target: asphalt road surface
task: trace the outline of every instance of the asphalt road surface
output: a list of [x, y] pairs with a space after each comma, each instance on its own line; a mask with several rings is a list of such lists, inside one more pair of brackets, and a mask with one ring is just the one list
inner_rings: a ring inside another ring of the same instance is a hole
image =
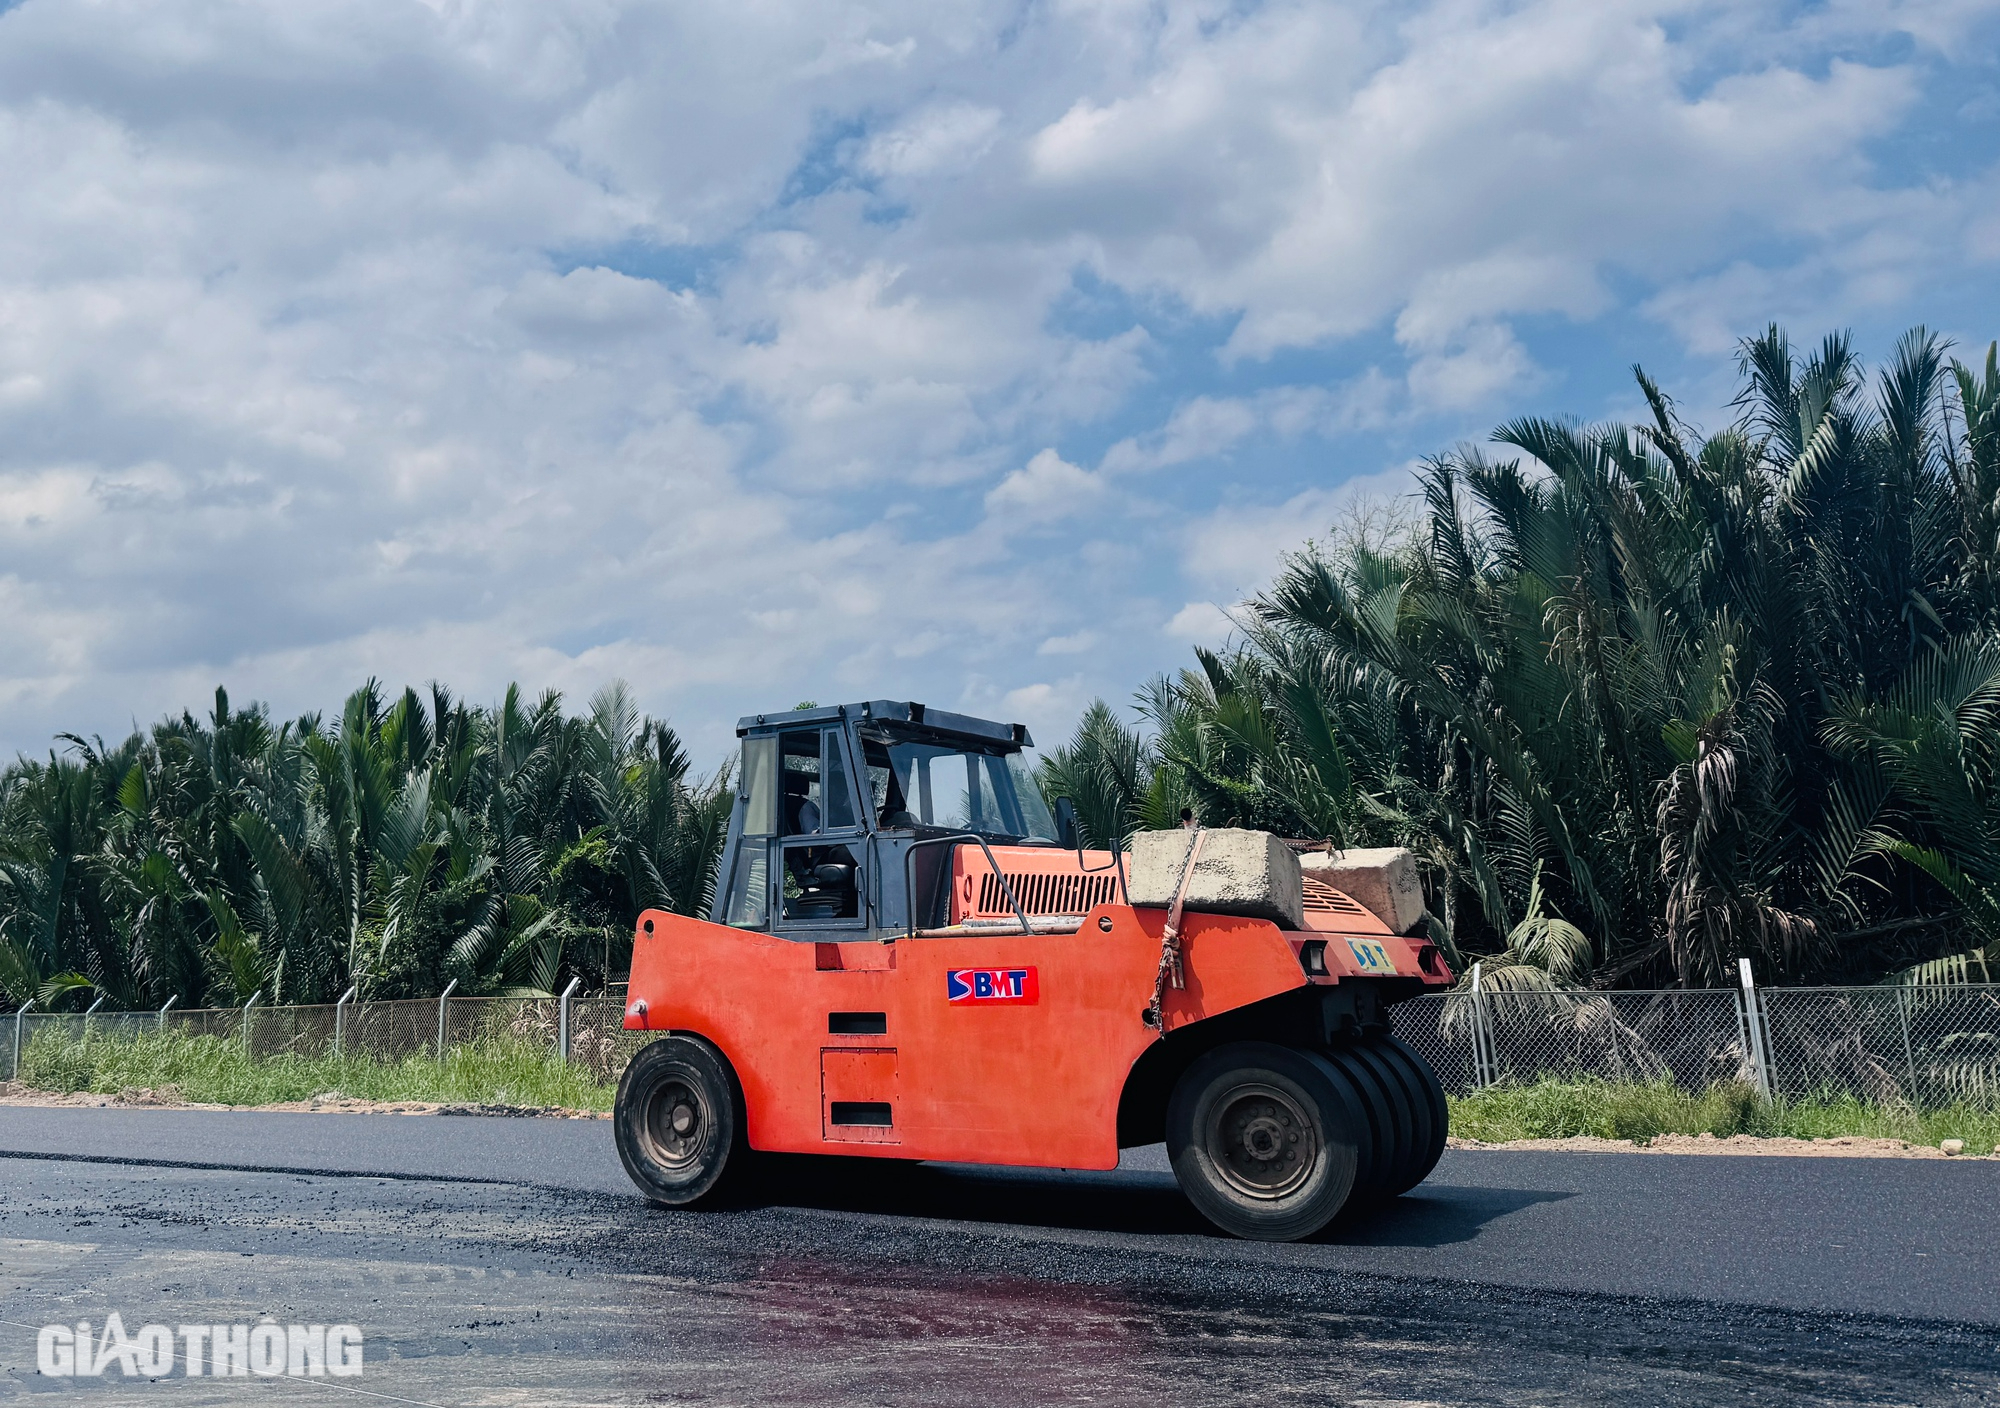
[[[2000, 1163], [1456, 1152], [1414, 1193], [1293, 1247], [1241, 1243], [1212, 1234], [1179, 1197], [1158, 1150], [1143, 1150], [1110, 1175], [795, 1161], [762, 1200], [726, 1213], [666, 1213], [639, 1201], [619, 1168], [604, 1121], [0, 1108], [0, 1400], [191, 1405], [271, 1399], [430, 1404], [1204, 1404], [2000, 1403]], [[35, 1372], [34, 1327], [102, 1318], [116, 1309], [127, 1323], [357, 1322], [367, 1334], [360, 1379], [44, 1379]]]

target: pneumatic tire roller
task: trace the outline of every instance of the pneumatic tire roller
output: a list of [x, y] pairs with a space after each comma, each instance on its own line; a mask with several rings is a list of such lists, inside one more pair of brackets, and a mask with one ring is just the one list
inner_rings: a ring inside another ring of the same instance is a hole
[[1302, 871], [1285, 844], [1253, 832], [1150, 833], [1125, 855], [1077, 848], [1064, 805], [1049, 813], [1020, 764], [1027, 731], [888, 701], [745, 718], [738, 791], [712, 912], [703, 919], [648, 909], [637, 921], [625, 1027], [660, 1035], [636, 1053], [619, 1084], [614, 1125], [621, 1160], [644, 1195], [663, 1206], [692, 1207], [729, 1195], [768, 1153], [1089, 1169], [1115, 1169], [1121, 1148], [1164, 1142], [1184, 1194], [1215, 1226], [1248, 1239], [1291, 1240], [1314, 1235], [1343, 1210], [1402, 1195], [1431, 1173], [1446, 1143], [1448, 1108], [1435, 1073], [1388, 1029], [1392, 1003], [1452, 982], [1439, 949], [1418, 931], [1402, 934], [1345, 892]]

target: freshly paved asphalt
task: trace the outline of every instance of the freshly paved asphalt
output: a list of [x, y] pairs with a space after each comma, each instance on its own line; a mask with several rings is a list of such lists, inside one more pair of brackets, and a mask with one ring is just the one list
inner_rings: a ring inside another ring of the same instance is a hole
[[[1045, 1222], [1171, 1240], [1206, 1257], [1290, 1256], [1324, 1268], [1477, 1281], [1512, 1287], [1694, 1299], [1795, 1309], [1919, 1317], [2000, 1325], [2000, 1162], [1449, 1151], [1429, 1181], [1390, 1208], [1348, 1218], [1325, 1243], [1283, 1251], [1219, 1241], [1185, 1209], [1160, 1147], [1131, 1151], [1115, 1175], [935, 1167], [920, 1188], [901, 1187], [893, 1200], [842, 1187], [835, 1205], [854, 1211], [903, 1211], [930, 1219]], [[637, 1199], [604, 1121], [0, 1107], [0, 1155], [28, 1153], [264, 1171], [372, 1173], [402, 1178], [496, 1181]], [[826, 1206], [826, 1191], [803, 1185], [780, 1195]]]
[[[175, 1313], [219, 1320], [279, 1305], [370, 1324], [369, 1388], [426, 1403], [701, 1401], [734, 1402], [1240, 1401], [1245, 1396], [1316, 1402], [2000, 1402], [2000, 1163], [1451, 1152], [1429, 1182], [1389, 1206], [1346, 1217], [1318, 1242], [1284, 1247], [1235, 1242], [1210, 1233], [1177, 1194], [1159, 1149], [1137, 1151], [1116, 1174], [797, 1162], [753, 1205], [722, 1213], [663, 1213], [632, 1193], [602, 1121], [4, 1107], [0, 1119], [0, 1320], [16, 1327], [99, 1314], [144, 1295], [177, 1297]], [[0, 1330], [0, 1398], [50, 1389], [99, 1397], [138, 1392], [111, 1379], [55, 1385], [34, 1376], [31, 1333]], [[174, 1403], [223, 1402], [202, 1380], [170, 1380]], [[362, 1308], [316, 1307], [329, 1294]]]

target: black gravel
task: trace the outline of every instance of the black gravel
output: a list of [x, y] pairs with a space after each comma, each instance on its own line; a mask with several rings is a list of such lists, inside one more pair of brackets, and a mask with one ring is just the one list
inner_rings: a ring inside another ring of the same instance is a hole
[[[654, 1403], [830, 1404], [1149, 1403], [1970, 1403], [2000, 1401], [2000, 1239], [1990, 1218], [2000, 1165], [1884, 1161], [1455, 1154], [1418, 1193], [1301, 1246], [1256, 1246], [1211, 1235], [1179, 1198], [1151, 1150], [1120, 1174], [1041, 1174], [800, 1160], [782, 1164], [765, 1196], [726, 1212], [663, 1213], [629, 1195], [601, 1122], [13, 1109], [0, 1115], [0, 1316], [0, 1398], [46, 1392], [118, 1402], [235, 1403], [252, 1384], [48, 1382], [33, 1373], [33, 1325], [84, 1318], [356, 1321], [368, 1334], [367, 1390], [429, 1404]], [[285, 1387], [308, 1400], [350, 1396], [304, 1380]]]

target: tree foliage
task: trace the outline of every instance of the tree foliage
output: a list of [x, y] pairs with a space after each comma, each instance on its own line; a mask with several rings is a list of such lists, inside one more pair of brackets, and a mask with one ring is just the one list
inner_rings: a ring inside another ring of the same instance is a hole
[[1242, 609], [1234, 645], [1140, 691], [1137, 728], [1100, 705], [1045, 767], [1045, 787], [1077, 797], [1086, 832], [1100, 842], [1162, 820], [1161, 798], [1187, 797], [1202, 820], [1354, 845], [1409, 845], [1425, 863], [1433, 910], [1457, 950], [1596, 984], [1731, 983], [1738, 957], [1751, 956], [1766, 979], [1800, 982], [1897, 975], [1923, 981], [2000, 973], [2000, 365], [1963, 366], [1924, 328], [1907, 333], [1871, 380], [1843, 335], [1801, 352], [1775, 327], [1741, 345], [1736, 423], [1703, 437], [1643, 371], [1634, 370], [1650, 416], [1635, 426], [1524, 418], [1423, 465], [1420, 515], [1400, 536], [1358, 534], [1287, 557], [1269, 589]]
[[574, 975], [597, 987], [628, 962], [632, 919], [648, 905], [695, 913], [705, 907], [728, 816], [727, 778], [695, 779], [680, 740], [668, 725], [640, 716], [623, 683], [599, 691], [583, 715], [568, 715], [554, 692], [530, 703], [513, 687], [494, 708], [467, 707], [441, 686], [388, 699], [373, 681], [349, 696], [336, 724], [312, 714], [278, 725], [261, 706], [235, 711], [221, 688], [206, 721], [185, 712], [115, 746], [66, 734], [45, 762], [23, 758], [0, 775], [0, 988], [11, 1001], [74, 1007], [99, 992], [117, 1007], [240, 1003], [261, 990], [266, 1001], [329, 1002], [354, 983], [370, 998], [432, 995], [455, 977], [462, 992], [553, 991]]

